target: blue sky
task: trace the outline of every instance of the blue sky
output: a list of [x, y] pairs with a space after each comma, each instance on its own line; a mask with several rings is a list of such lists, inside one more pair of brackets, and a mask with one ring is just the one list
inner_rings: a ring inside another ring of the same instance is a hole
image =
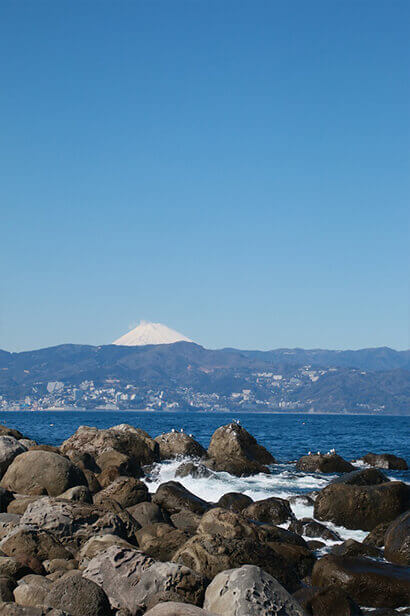
[[378, 346], [409, 348], [409, 30], [410, 4], [405, 1], [254, 1], [228, 0], [18, 1], [4, 0], [0, 6], [1, 110], [0, 168], [1, 240], [0, 349], [25, 350], [67, 342], [108, 344], [141, 319], [164, 322], [207, 347], [272, 348], [288, 346], [339, 348]]

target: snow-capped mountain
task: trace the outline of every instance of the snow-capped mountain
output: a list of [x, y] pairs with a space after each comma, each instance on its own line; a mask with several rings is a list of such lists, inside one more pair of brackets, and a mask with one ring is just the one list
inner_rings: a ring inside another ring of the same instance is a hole
[[160, 344], [169, 344], [181, 341], [189, 342], [193, 342], [191, 339], [161, 323], [156, 323], [141, 321], [139, 325], [112, 343], [116, 345], [127, 346], [157, 345]]

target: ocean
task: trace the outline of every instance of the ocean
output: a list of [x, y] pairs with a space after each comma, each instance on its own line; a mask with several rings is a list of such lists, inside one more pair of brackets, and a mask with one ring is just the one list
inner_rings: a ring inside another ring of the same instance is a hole
[[[355, 460], [369, 452], [380, 453], [388, 452], [406, 458], [410, 463], [410, 417], [388, 416], [376, 416], [243, 413], [235, 416], [248, 431], [273, 454], [278, 463], [271, 467], [271, 475], [261, 474], [246, 478], [238, 478], [222, 472], [214, 472], [210, 478], [177, 478], [192, 492], [208, 501], [215, 502], [225, 493], [235, 491], [244, 493], [257, 500], [273, 496], [284, 498], [321, 489], [336, 475], [299, 472], [295, 467], [295, 461], [309, 451], [325, 453], [334, 447], [338, 454], [350, 461]], [[18, 429], [27, 437], [42, 443], [58, 445], [67, 438], [81, 425], [86, 425], [105, 428], [122, 423], [127, 423], [145, 430], [154, 437], [173, 428], [191, 433], [203, 446], [207, 447], [211, 436], [216, 428], [233, 420], [232, 414], [218, 413], [176, 413], [121, 411], [64, 411], [56, 412], [43, 411], [39, 412], [0, 412], [0, 423]], [[153, 493], [160, 483], [174, 479], [180, 460], [156, 464], [145, 479]], [[360, 530], [350, 530], [327, 523], [329, 527], [337, 531], [343, 539], [352, 538], [363, 540], [367, 533]], [[291, 505], [297, 517], [313, 517], [313, 508], [299, 502]], [[389, 478], [403, 481], [410, 484], [410, 471], [385, 471]], [[327, 549], [335, 542], [327, 541]], [[363, 466], [363, 462], [356, 462], [358, 468]]]

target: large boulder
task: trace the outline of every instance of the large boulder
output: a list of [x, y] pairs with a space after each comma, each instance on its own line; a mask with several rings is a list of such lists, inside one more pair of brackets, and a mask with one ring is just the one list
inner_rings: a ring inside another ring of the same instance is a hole
[[217, 615], [226, 616], [305, 616], [305, 612], [300, 605], [281, 585], [277, 580], [257, 566], [246, 565], [239, 568], [227, 570], [220, 573], [214, 578], [207, 588], [205, 595], [204, 608]]
[[198, 533], [203, 533], [211, 535], [217, 535], [229, 539], [250, 537], [258, 541], [260, 537], [259, 527], [243, 515], [218, 507], [210, 510], [203, 515], [197, 529]]
[[86, 480], [81, 470], [65, 457], [55, 453], [38, 450], [31, 450], [20, 454], [14, 458], [3, 477], [0, 485], [4, 488], [27, 495], [43, 495], [56, 496], [61, 494], [68, 489], [78, 485], [86, 485]]
[[[106, 454], [113, 452], [122, 454], [131, 460], [137, 467], [159, 461], [159, 445], [144, 431], [125, 424], [122, 424], [108, 429], [100, 430], [94, 427], [80, 426], [77, 430], [70, 438], [63, 442], [60, 448], [61, 452], [71, 458], [80, 454], [89, 454], [98, 464], [102, 469], [103, 454], [105, 454], [105, 465], [107, 468], [110, 464], [110, 456]], [[114, 460], [111, 464], [115, 465]]]
[[406, 460], [402, 458], [396, 456], [392, 454], [385, 453], [381, 454], [368, 453], [362, 458], [364, 462], [372, 466], [389, 470], [408, 470], [408, 466]]
[[156, 503], [150, 502], [141, 502], [126, 509], [142, 527], [143, 527], [149, 524], [160, 522], [165, 522], [169, 521], [169, 516], [163, 512], [163, 511]]
[[345, 474], [332, 480], [331, 483], [343, 483], [351, 485], [377, 485], [383, 483], [385, 483], [389, 481], [388, 477], [377, 468], [367, 468], [353, 471]]
[[206, 580], [202, 575], [179, 563], [167, 562], [156, 562], [142, 573], [139, 582], [133, 590], [133, 594], [136, 604], [147, 610], [153, 607], [158, 603], [165, 601], [180, 601], [196, 605], [202, 605], [206, 584]]
[[206, 450], [191, 436], [183, 432], [170, 432], [158, 436], [154, 439], [159, 445], [160, 456], [162, 460], [178, 457], [202, 457], [206, 456]]
[[231, 423], [217, 429], [212, 436], [207, 452], [210, 459], [206, 464], [211, 468], [218, 471], [225, 471], [237, 476], [247, 476], [261, 472], [268, 473], [269, 470], [266, 465], [275, 463], [275, 459], [267, 449], [261, 445], [257, 443], [256, 439], [244, 428], [236, 423]]
[[60, 542], [56, 537], [47, 531], [27, 528], [19, 528], [0, 542], [0, 549], [8, 556], [14, 557], [22, 554], [38, 559], [41, 563], [45, 560], [58, 558], [63, 559], [68, 559], [73, 558], [71, 554]]
[[106, 534], [104, 535], [100, 535], [92, 536], [82, 547], [78, 554], [79, 569], [82, 570], [86, 568], [91, 560], [103, 552], [107, 551], [110, 547], [114, 546], [120, 549], [125, 548], [131, 550], [135, 550], [135, 546], [115, 535]]
[[52, 586], [52, 582], [43, 576], [39, 575], [30, 574], [25, 576], [19, 581], [17, 586], [14, 590], [14, 599], [17, 604], [28, 606], [43, 606], [45, 597], [50, 591]]
[[384, 555], [386, 559], [393, 563], [403, 565], [410, 565], [410, 511], [407, 512], [395, 519], [387, 529], [385, 536], [385, 546]]
[[306, 472], [337, 473], [348, 473], [355, 470], [354, 466], [345, 460], [340, 456], [336, 454], [323, 454], [320, 453], [316, 454], [312, 454], [303, 456], [296, 462], [296, 469]]
[[248, 496], [244, 494], [235, 492], [231, 492], [223, 495], [219, 500], [217, 504], [220, 507], [231, 510], [236, 512], [240, 512], [247, 507], [252, 504], [253, 500]]
[[327, 555], [317, 561], [313, 569], [312, 578], [312, 585], [320, 587], [335, 586], [340, 588], [355, 601], [360, 605], [370, 607], [395, 607], [408, 606], [410, 595], [410, 568], [379, 562], [366, 558], [355, 558], [331, 555]]
[[11, 463], [17, 455], [23, 453], [28, 450], [24, 445], [12, 436], [0, 436], [0, 477], [2, 477]]
[[261, 522], [277, 525], [296, 518], [293, 513], [287, 500], [275, 497], [272, 497], [252, 503], [241, 512], [246, 517]]
[[154, 564], [155, 561], [150, 557], [139, 550], [113, 545], [92, 558], [83, 572], [83, 577], [92, 581], [102, 588], [108, 597], [112, 607], [116, 609], [128, 609], [133, 616], [138, 613], [138, 603], [134, 596], [134, 592], [143, 572]]
[[267, 544], [253, 537], [227, 538], [217, 534], [212, 535], [204, 533], [198, 533], [188, 540], [175, 554], [172, 560], [181, 563], [202, 574], [209, 579], [213, 579], [218, 573], [227, 569], [236, 568], [248, 564], [257, 565], [273, 576], [291, 593], [300, 586], [298, 572], [286, 560]]
[[96, 584], [90, 580], [83, 578], [80, 574], [72, 575], [68, 574], [55, 582], [43, 601], [45, 605], [63, 610], [72, 616], [111, 616], [111, 608], [107, 597], [103, 590]]
[[170, 481], [160, 485], [152, 499], [153, 502], [165, 510], [170, 514], [178, 513], [182, 510], [187, 509], [195, 513], [200, 514], [204, 513], [209, 508], [209, 504], [186, 489], [180, 482]]
[[105, 488], [97, 493], [94, 497], [94, 504], [101, 504], [104, 500], [111, 499], [119, 503], [122, 507], [127, 508], [142, 502], [149, 500], [148, 488], [145, 483], [133, 477], [119, 477]]
[[170, 518], [171, 521], [174, 526], [179, 529], [185, 531], [191, 535], [195, 533], [198, 527], [201, 520], [201, 516], [192, 512], [188, 510], [183, 510], [179, 512], [171, 515]]
[[383, 522], [392, 521], [407, 509], [410, 503], [410, 487], [403, 482], [392, 482], [371, 486], [360, 486], [345, 484], [332, 484], [321, 490], [315, 502], [314, 509], [314, 517], [320, 520], [326, 520], [347, 528], [354, 529], [371, 530]]
[[318, 616], [362, 616], [363, 613], [359, 606], [340, 588], [334, 586], [330, 586], [324, 589], [320, 589], [311, 587], [305, 587], [296, 592], [293, 596], [301, 605], [309, 615]]
[[380, 548], [384, 547], [385, 541], [385, 534], [387, 530], [390, 525], [390, 522], [384, 522], [377, 525], [363, 540], [363, 544]]
[[380, 549], [376, 547], [371, 545], [366, 545], [351, 538], [339, 544], [332, 547], [330, 553], [341, 556], [358, 557], [367, 556], [375, 558], [381, 558], [382, 554]]
[[156, 560], [163, 561], [169, 561], [177, 550], [188, 540], [191, 535], [186, 532], [175, 528], [167, 524], [159, 523], [155, 523], [144, 527], [136, 533], [139, 547], [147, 554]]
[[91, 536], [107, 534], [115, 535], [132, 543], [135, 542], [135, 533], [137, 529], [129, 526], [121, 514], [129, 514], [125, 511], [117, 513], [109, 511], [97, 506], [78, 502], [55, 499], [46, 497], [38, 500], [28, 506], [21, 520], [21, 526], [33, 529], [49, 531], [65, 546], [74, 551], [79, 550], [88, 540]]

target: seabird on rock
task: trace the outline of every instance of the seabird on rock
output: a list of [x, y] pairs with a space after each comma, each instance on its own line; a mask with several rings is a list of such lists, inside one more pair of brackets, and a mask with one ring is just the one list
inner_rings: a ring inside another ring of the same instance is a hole
[[172, 428], [171, 432], [174, 433], [176, 432], [175, 428]]

